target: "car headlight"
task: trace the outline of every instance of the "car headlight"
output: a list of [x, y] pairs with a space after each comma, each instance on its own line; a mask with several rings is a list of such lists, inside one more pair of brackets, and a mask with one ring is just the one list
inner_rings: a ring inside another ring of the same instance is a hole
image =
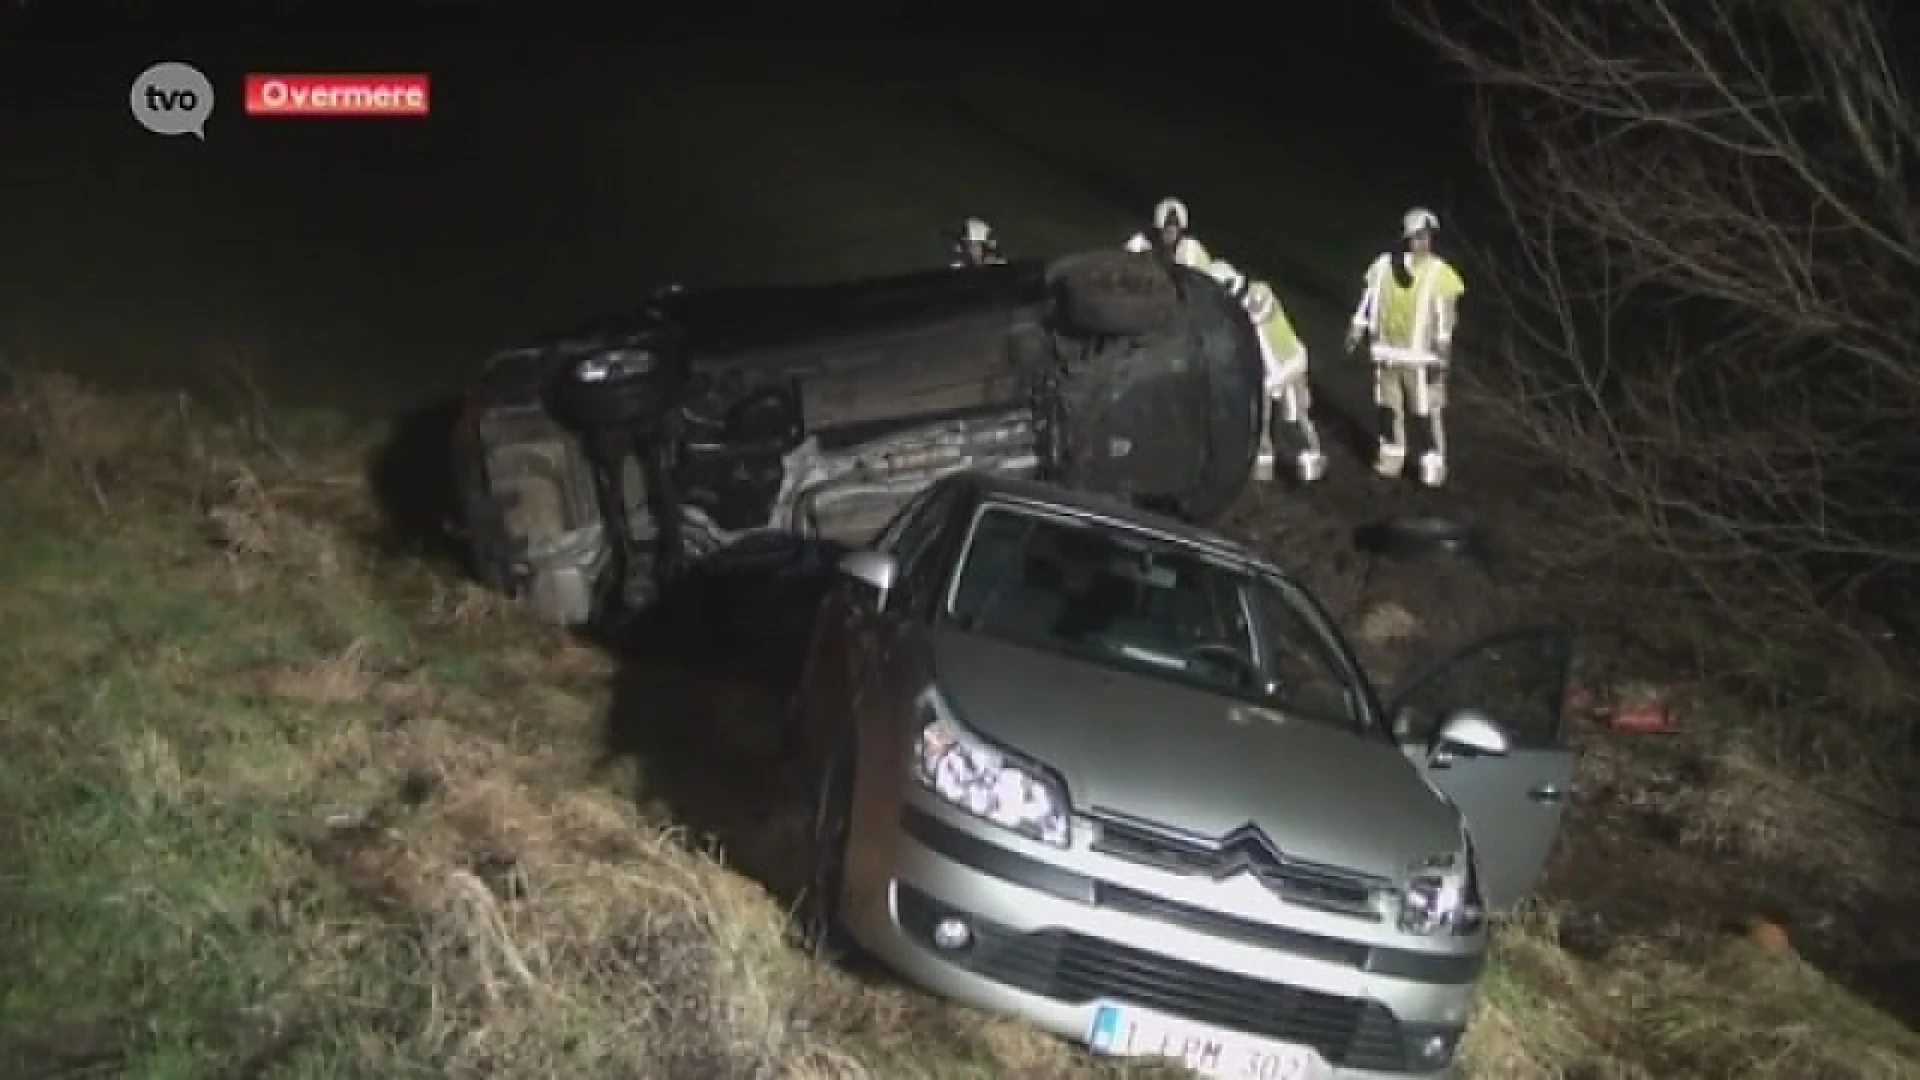
[[986, 821], [1063, 849], [1070, 843], [1070, 812], [1061, 786], [1039, 769], [983, 742], [960, 727], [938, 691], [930, 688], [916, 702], [916, 722], [920, 725], [910, 764], [915, 778], [926, 789], [957, 808]]
[[1398, 925], [1403, 932], [1425, 936], [1448, 934], [1464, 936], [1477, 932], [1484, 924], [1485, 916], [1469, 851], [1428, 857], [1411, 865], [1401, 892]]

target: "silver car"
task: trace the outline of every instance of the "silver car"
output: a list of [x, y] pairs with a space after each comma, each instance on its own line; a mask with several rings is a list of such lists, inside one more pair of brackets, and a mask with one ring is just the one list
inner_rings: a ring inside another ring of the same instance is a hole
[[1262, 1080], [1447, 1076], [1471, 1012], [1488, 950], [1488, 915], [1531, 891], [1556, 836], [1573, 757], [1561, 741], [1562, 706], [1574, 643], [1564, 630], [1520, 630], [1485, 641], [1428, 670], [1385, 705], [1324, 609], [1280, 568], [1223, 539], [1117, 502], [1005, 477], [966, 472], [921, 492], [866, 550], [851, 553], [815, 628], [793, 718], [798, 745], [818, 782], [808, 931], [870, 955], [915, 983], [975, 1007], [1016, 1015], [1102, 1053], [1180, 1057], [1205, 1076]]

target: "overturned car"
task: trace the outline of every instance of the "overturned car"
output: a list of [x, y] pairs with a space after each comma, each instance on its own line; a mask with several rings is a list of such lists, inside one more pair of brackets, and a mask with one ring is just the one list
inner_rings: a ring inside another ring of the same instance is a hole
[[1111, 494], [1199, 523], [1217, 518], [1235, 502], [1250, 477], [1262, 426], [1260, 350], [1244, 310], [1207, 275], [1143, 254], [1096, 250], [1049, 261], [928, 272], [828, 285], [660, 290], [639, 310], [493, 356], [468, 396], [453, 439], [469, 556], [480, 578], [556, 623], [573, 626], [647, 604], [672, 577], [704, 561], [779, 558], [863, 542], [909, 498], [944, 476], [970, 469], [1005, 472]]

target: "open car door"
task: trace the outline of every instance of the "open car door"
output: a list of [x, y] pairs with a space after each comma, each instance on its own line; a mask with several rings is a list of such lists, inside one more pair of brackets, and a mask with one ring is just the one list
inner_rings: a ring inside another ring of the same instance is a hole
[[[1455, 802], [1465, 818], [1474, 847], [1483, 901], [1493, 912], [1508, 909], [1526, 897], [1538, 882], [1557, 836], [1572, 777], [1574, 754], [1565, 741], [1566, 696], [1577, 644], [1574, 632], [1559, 627], [1509, 630], [1478, 641], [1417, 674], [1388, 704], [1396, 735], [1435, 786]], [[1472, 714], [1491, 720], [1506, 736], [1506, 752], [1490, 753], [1450, 744], [1442, 735], [1448, 720]]]

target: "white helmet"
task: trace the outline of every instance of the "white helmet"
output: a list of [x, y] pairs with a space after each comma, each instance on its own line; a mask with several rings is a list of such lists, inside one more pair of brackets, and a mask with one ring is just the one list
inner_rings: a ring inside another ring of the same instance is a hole
[[1273, 316], [1277, 305], [1277, 299], [1267, 282], [1255, 280], [1246, 285], [1244, 305], [1253, 321], [1263, 323]]
[[1236, 299], [1244, 300], [1248, 287], [1248, 278], [1225, 260], [1216, 260], [1206, 267], [1206, 272], [1222, 285], [1229, 294]]
[[1402, 216], [1403, 238], [1410, 238], [1419, 232], [1426, 230], [1437, 230], [1440, 224], [1437, 215], [1430, 210], [1423, 208], [1412, 208]]
[[1154, 208], [1152, 220], [1155, 227], [1160, 228], [1172, 225], [1184, 231], [1189, 227], [1190, 218], [1187, 206], [1178, 198], [1168, 197], [1160, 201]]
[[994, 242], [994, 233], [992, 227], [982, 219], [975, 217], [968, 217], [963, 224], [961, 236], [964, 243], [985, 245], [990, 247]]

